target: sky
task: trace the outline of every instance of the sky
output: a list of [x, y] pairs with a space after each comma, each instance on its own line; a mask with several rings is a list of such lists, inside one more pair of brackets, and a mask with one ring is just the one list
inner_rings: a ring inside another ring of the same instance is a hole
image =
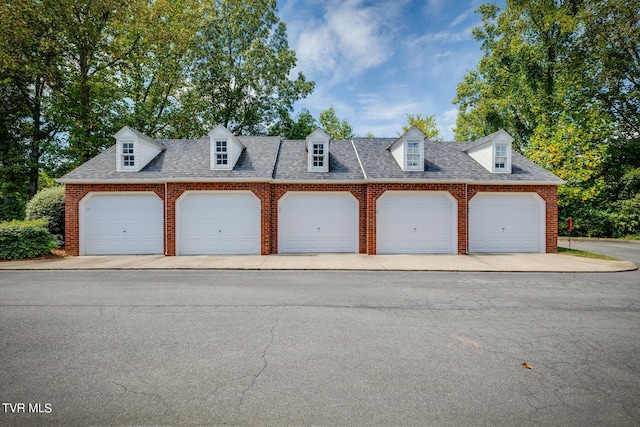
[[452, 102], [456, 94], [456, 87], [468, 71], [475, 68], [482, 55], [479, 42], [472, 39], [471, 29], [481, 24], [480, 16], [475, 11], [485, 0], [432, 0], [278, 0], [278, 15], [287, 26], [287, 34], [290, 48], [296, 51], [297, 63], [294, 73], [301, 72], [316, 83], [313, 93], [295, 104], [296, 113], [306, 107], [317, 120], [320, 112], [333, 106], [338, 117], [347, 120], [360, 137], [370, 132], [377, 137], [396, 137], [407, 122], [406, 114], [434, 115], [445, 140], [452, 140], [457, 111]]

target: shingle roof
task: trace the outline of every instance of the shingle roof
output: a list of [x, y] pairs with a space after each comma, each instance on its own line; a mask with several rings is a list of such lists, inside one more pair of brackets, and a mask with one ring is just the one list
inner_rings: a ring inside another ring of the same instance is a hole
[[274, 174], [274, 178], [278, 180], [287, 180], [300, 181], [315, 180], [320, 181], [343, 180], [363, 180], [364, 176], [361, 169], [351, 141], [330, 141], [329, 150], [329, 172], [308, 172], [308, 160], [306, 148], [306, 142], [302, 140], [286, 140], [282, 142], [279, 155]]
[[224, 178], [266, 180], [271, 180], [279, 143], [280, 137], [237, 137], [245, 147], [233, 170], [210, 170], [210, 151], [209, 138], [205, 137], [197, 140], [158, 140], [166, 148], [139, 172], [116, 172], [116, 147], [112, 146], [94, 158], [64, 176], [61, 181], [113, 181], [143, 180], [158, 181], [176, 179], [207, 179]]
[[[441, 142], [425, 141], [425, 168], [424, 172], [402, 171], [387, 147], [398, 138], [357, 138], [352, 141], [330, 141], [329, 172], [308, 172], [305, 140], [290, 140], [280, 141], [279, 137], [240, 137], [239, 141], [246, 146], [233, 170], [211, 170], [209, 137], [196, 140], [157, 140], [166, 148], [139, 172], [116, 172], [116, 149], [115, 145], [61, 178], [60, 182], [126, 182], [137, 181], [159, 182], [177, 180], [192, 181], [209, 180], [286, 181], [315, 181], [319, 182], [365, 180], [388, 180], [461, 182], [532, 183], [563, 184], [562, 180], [514, 151], [512, 155], [512, 174], [491, 174], [465, 152], [475, 143]], [[358, 159], [362, 162], [364, 174]]]
[[465, 182], [544, 182], [560, 184], [564, 181], [517, 153], [512, 152], [512, 174], [497, 174], [487, 171], [464, 151], [470, 147], [472, 143], [440, 142], [425, 141], [424, 145], [425, 153], [425, 171], [403, 171], [393, 157], [390, 151], [386, 149], [396, 139], [390, 138], [357, 138], [354, 142], [362, 163], [367, 178], [375, 180], [423, 180]]

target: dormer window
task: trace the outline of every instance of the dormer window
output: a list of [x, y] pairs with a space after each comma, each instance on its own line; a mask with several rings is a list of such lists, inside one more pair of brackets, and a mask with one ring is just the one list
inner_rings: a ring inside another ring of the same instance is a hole
[[155, 140], [129, 127], [125, 126], [119, 131], [114, 136], [116, 140], [116, 171], [121, 172], [138, 172], [143, 169], [166, 148]]
[[221, 125], [217, 125], [214, 129], [209, 132], [210, 150], [210, 166], [211, 170], [223, 170], [227, 171], [235, 168], [239, 158], [245, 147], [238, 138], [234, 136], [231, 132]]
[[476, 140], [465, 152], [483, 167], [490, 173], [509, 174], [512, 168], [511, 163], [513, 138], [505, 130], [500, 130], [492, 134]]
[[407, 141], [406, 144], [405, 154], [406, 158], [406, 169], [411, 170], [415, 170], [420, 169], [420, 141]]
[[216, 166], [223, 167], [228, 167], [228, 146], [226, 140], [218, 140], [215, 142], [216, 146], [216, 151], [215, 155], [216, 161]]
[[420, 172], [424, 171], [425, 134], [421, 130], [413, 126], [392, 144], [388, 148], [398, 165], [403, 171], [416, 172]]
[[507, 144], [496, 144], [495, 147], [494, 163], [494, 167], [496, 171], [505, 171], [507, 167], [507, 163], [508, 157], [507, 159], [508, 148]]
[[305, 143], [305, 148], [307, 152], [307, 156], [308, 172], [329, 172], [329, 166], [330, 138], [324, 131], [322, 131], [319, 127], [307, 137]]
[[325, 149], [323, 143], [312, 143], [312, 168], [324, 168], [325, 160]]
[[121, 142], [121, 162], [123, 169], [132, 168], [136, 167], [135, 161], [134, 146], [134, 142], [132, 141], [130, 142]]

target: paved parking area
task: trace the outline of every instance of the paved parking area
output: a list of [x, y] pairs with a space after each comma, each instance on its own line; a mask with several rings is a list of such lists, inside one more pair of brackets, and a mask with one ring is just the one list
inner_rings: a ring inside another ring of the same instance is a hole
[[[0, 412], [0, 425], [18, 426], [101, 425], [439, 425], [639, 425], [640, 419], [640, 271], [604, 274], [455, 272], [153, 270], [1, 271], [0, 278], [0, 400], [13, 404]], [[10, 412], [22, 402], [27, 412]]]

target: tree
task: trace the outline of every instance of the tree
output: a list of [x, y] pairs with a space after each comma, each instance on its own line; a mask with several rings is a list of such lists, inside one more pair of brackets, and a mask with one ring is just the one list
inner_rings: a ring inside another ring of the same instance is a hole
[[474, 38], [481, 42], [483, 56], [476, 68], [467, 74], [458, 87], [454, 102], [460, 108], [455, 131], [456, 139], [468, 140], [477, 138], [503, 128], [515, 138], [514, 146], [529, 157], [567, 181], [567, 185], [559, 187], [561, 231], [567, 217], [572, 215], [583, 227], [581, 232], [596, 235], [617, 235], [640, 232], [640, 227], [627, 215], [623, 219], [616, 210], [630, 212], [637, 202], [636, 197], [640, 189], [638, 148], [640, 115], [640, 55], [640, 27], [637, 17], [640, 13], [640, 1], [628, 2], [621, 0], [598, 0], [591, 2], [568, 0], [539, 0], [531, 2], [508, 0], [503, 12], [495, 5], [483, 5], [478, 10], [482, 17], [482, 27], [473, 30]]
[[206, 133], [192, 108], [193, 104], [184, 94], [191, 62], [193, 58], [193, 47], [202, 8], [198, 0], [157, 0], [139, 9], [139, 15], [133, 24], [124, 34], [123, 43], [131, 47], [129, 56], [120, 61], [119, 71], [120, 75], [119, 83], [124, 99], [119, 101], [118, 106], [117, 128], [128, 125], [152, 137], [161, 138], [167, 135], [173, 138], [196, 138]]
[[435, 141], [442, 141], [442, 137], [440, 137], [440, 130], [435, 120], [435, 116], [433, 115], [424, 117], [420, 114], [415, 115], [413, 114], [406, 114], [408, 124], [402, 127], [402, 134], [406, 133], [412, 126], [415, 126], [423, 132], [426, 136], [428, 138]]
[[322, 127], [327, 134], [334, 140], [351, 140], [355, 135], [353, 129], [347, 120], [343, 120], [337, 117], [333, 106], [330, 106], [330, 108], [320, 113], [319, 118], [320, 127]]
[[[56, 40], [56, 35], [59, 28], [53, 17], [47, 14], [43, 3], [27, 0], [18, 0], [0, 4], [0, 20], [4, 23], [0, 28], [0, 100], [0, 142], [2, 146], [0, 162], [2, 163], [3, 176], [2, 195], [5, 200], [24, 200], [34, 196], [38, 188], [38, 175], [41, 157], [48, 145], [52, 143], [59, 126], [53, 119], [49, 97], [60, 76], [57, 70], [61, 60]], [[24, 198], [15, 194], [24, 192]]]
[[205, 127], [210, 129], [217, 124], [222, 124], [235, 134], [261, 134], [266, 132], [266, 126], [282, 116], [282, 110], [291, 111], [294, 102], [304, 97], [312, 91], [314, 83], [307, 81], [301, 72], [293, 80], [288, 76], [296, 63], [295, 52], [288, 47], [285, 24], [276, 16], [276, 0], [218, 0], [203, 10], [203, 24], [198, 30], [196, 57], [193, 67], [194, 101], [199, 101], [199, 114]]
[[71, 166], [87, 161], [112, 143], [112, 136], [117, 130], [116, 115], [117, 105], [124, 97], [118, 82], [119, 75], [118, 71], [131, 56], [137, 45], [140, 36], [132, 41], [127, 38], [129, 29], [134, 28], [145, 4], [144, 0], [136, 0], [124, 2], [117, 0], [86, 1], [66, 0], [48, 1], [46, 13], [54, 17], [60, 29], [57, 40], [64, 54], [64, 62], [61, 67], [61, 71], [64, 76], [64, 83], [55, 94], [57, 120], [65, 126], [65, 131], [69, 134], [67, 155]]
[[300, 140], [304, 139], [315, 130], [318, 126], [317, 122], [308, 109], [302, 109], [295, 120], [291, 118], [288, 112], [284, 111], [284, 116], [275, 124], [269, 128], [269, 135], [276, 136], [274, 135], [280, 136], [284, 139], [296, 140]]

